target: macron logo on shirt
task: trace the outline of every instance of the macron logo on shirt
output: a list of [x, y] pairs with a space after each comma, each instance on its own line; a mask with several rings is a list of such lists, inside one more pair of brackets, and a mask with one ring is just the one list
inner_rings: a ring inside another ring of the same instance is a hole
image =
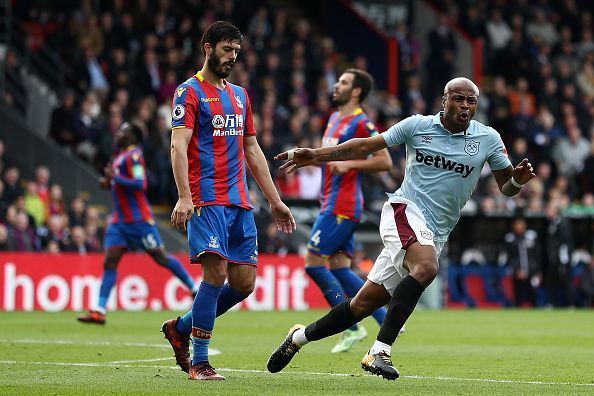
[[418, 163], [422, 163], [428, 166], [433, 166], [436, 168], [461, 174], [463, 178], [467, 178], [472, 172], [476, 168], [465, 164], [456, 162], [450, 160], [445, 157], [439, 155], [433, 156], [428, 154], [424, 154], [417, 149], [415, 158]]

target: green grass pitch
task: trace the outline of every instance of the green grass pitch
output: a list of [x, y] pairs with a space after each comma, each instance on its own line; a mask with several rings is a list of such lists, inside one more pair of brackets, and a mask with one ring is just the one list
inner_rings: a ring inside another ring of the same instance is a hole
[[364, 320], [370, 336], [348, 353], [331, 354], [330, 350], [337, 340], [336, 336], [304, 347], [283, 372], [274, 375], [266, 372], [266, 361], [271, 352], [285, 337], [287, 329], [294, 323], [308, 323], [320, 316], [322, 311], [298, 312], [231, 312], [218, 319], [211, 347], [220, 350], [222, 354], [211, 357], [211, 362], [228, 380], [219, 382], [192, 382], [176, 366], [167, 342], [158, 331], [163, 321], [180, 313], [165, 312], [110, 313], [105, 328], [75, 322], [76, 313], [0, 313], [0, 394], [153, 394], [157, 395], [206, 394], [253, 395], [266, 394], [315, 395], [408, 394], [531, 394], [544, 395], [594, 394], [594, 311], [488, 310], [484, 311], [462, 310], [416, 311], [407, 324], [406, 332], [393, 347], [393, 360], [402, 377], [395, 381], [388, 381], [360, 370], [360, 360], [372, 342], [378, 328], [373, 319]]

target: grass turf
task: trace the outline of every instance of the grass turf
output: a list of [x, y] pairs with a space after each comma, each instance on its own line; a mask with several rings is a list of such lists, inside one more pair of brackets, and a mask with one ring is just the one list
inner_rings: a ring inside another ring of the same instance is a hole
[[347, 353], [333, 355], [329, 352], [339, 336], [307, 345], [283, 372], [274, 375], [267, 372], [265, 366], [269, 355], [284, 338], [287, 330], [294, 323], [310, 323], [325, 312], [320, 311], [298, 312], [231, 312], [217, 320], [211, 347], [223, 352], [211, 358], [211, 362], [228, 380], [219, 382], [200, 382], [187, 380], [186, 374], [175, 368], [171, 350], [159, 331], [161, 322], [177, 314], [166, 312], [110, 313], [106, 327], [79, 324], [73, 312], [51, 313], [0, 313], [0, 394], [205, 394], [367, 394], [378, 392], [417, 394], [594, 394], [594, 319], [592, 311], [466, 310], [416, 311], [407, 324], [406, 333], [395, 343], [392, 359], [403, 377], [394, 382], [365, 373], [360, 368], [360, 360], [372, 342], [378, 327], [371, 318], [364, 321], [370, 336]]

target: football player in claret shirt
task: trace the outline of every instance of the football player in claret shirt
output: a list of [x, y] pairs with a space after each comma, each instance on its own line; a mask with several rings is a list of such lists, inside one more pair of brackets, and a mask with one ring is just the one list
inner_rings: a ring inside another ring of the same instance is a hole
[[[191, 263], [201, 263], [203, 277], [191, 311], [181, 318], [166, 321], [161, 329], [173, 348], [177, 363], [194, 380], [225, 380], [209, 363], [208, 347], [213, 331], [215, 318], [247, 297], [254, 290], [258, 260], [257, 233], [249, 197], [246, 175], [248, 167], [270, 205], [271, 212], [279, 230], [290, 234], [295, 228], [295, 221], [288, 207], [282, 202], [274, 185], [263, 153], [256, 139], [250, 100], [245, 89], [226, 81], [240, 51], [243, 35], [234, 25], [220, 21], [212, 24], [205, 31], [201, 40], [201, 48], [205, 56], [205, 62], [201, 70], [176, 89], [172, 105], [172, 134], [171, 151], [172, 165], [179, 196], [171, 217], [172, 225], [178, 229], [187, 229]], [[193, 359], [189, 355], [190, 334], [193, 342]]]
[[[354, 232], [363, 212], [363, 196], [361, 188], [361, 180], [364, 172], [376, 172], [389, 170], [393, 163], [386, 148], [372, 154], [368, 159], [322, 163], [322, 189], [320, 214], [313, 227], [308, 244], [308, 252], [305, 258], [306, 272], [319, 287], [328, 303], [333, 307], [354, 296], [364, 284], [363, 280], [351, 270], [351, 259], [355, 244]], [[367, 72], [357, 69], [347, 69], [335, 84], [332, 99], [338, 110], [330, 116], [323, 138], [322, 147], [331, 147], [354, 138], [365, 138], [379, 134], [360, 106], [372, 89], [373, 79]], [[356, 324], [346, 330], [331, 352], [346, 352], [356, 343], [368, 335], [362, 324]], [[382, 307], [372, 314], [380, 326], [387, 311]], [[328, 261], [330, 269], [325, 266]]]
[[142, 151], [138, 146], [142, 139], [142, 132], [139, 127], [133, 124], [124, 123], [115, 136], [115, 144], [119, 152], [113, 161], [105, 170], [105, 177], [99, 179], [103, 188], [111, 188], [113, 199], [113, 209], [111, 222], [107, 228], [105, 238], [105, 249], [104, 270], [102, 282], [100, 289], [98, 306], [94, 308], [88, 313], [77, 318], [80, 322], [99, 324], [105, 324], [107, 302], [111, 291], [116, 282], [118, 264], [125, 251], [129, 248], [139, 248], [147, 252], [154, 260], [158, 264], [170, 270], [183, 282], [192, 293], [197, 293], [197, 288], [191, 276], [178, 259], [166, 253], [160, 235], [154, 221], [152, 212], [145, 194], [147, 186], [145, 166]]

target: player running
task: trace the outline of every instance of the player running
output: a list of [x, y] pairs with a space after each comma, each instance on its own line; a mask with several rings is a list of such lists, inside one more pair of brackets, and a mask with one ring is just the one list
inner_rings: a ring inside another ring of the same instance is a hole
[[461, 210], [472, 194], [484, 164], [488, 163], [501, 192], [510, 197], [516, 195], [535, 175], [528, 159], [524, 159], [514, 168], [507, 157], [506, 150], [499, 135], [495, 130], [472, 119], [476, 111], [479, 94], [478, 87], [468, 78], [455, 78], [446, 84], [442, 100], [443, 112], [430, 116], [415, 115], [399, 122], [380, 135], [362, 139], [353, 139], [334, 147], [315, 149], [299, 148], [279, 154], [275, 159], [288, 161], [280, 167], [290, 173], [301, 167], [329, 161], [341, 161], [367, 157], [371, 153], [399, 144], [406, 144], [406, 164], [404, 181], [399, 189], [389, 197], [382, 210], [380, 232], [384, 248], [376, 260], [365, 284], [355, 297], [336, 306], [325, 316], [307, 326], [294, 325], [283, 342], [270, 356], [267, 367], [270, 372], [279, 372], [288, 364], [296, 353], [308, 342], [319, 340], [343, 331], [384, 305], [389, 304], [387, 314], [375, 341], [361, 363], [363, 369], [391, 380], [398, 378], [399, 373], [391, 361], [391, 348], [399, 331], [413, 311], [422, 293], [438, 274], [438, 257], [451, 231], [459, 219]]
[[105, 238], [105, 249], [104, 270], [102, 282], [99, 293], [99, 301], [97, 306], [84, 315], [78, 317], [77, 321], [105, 325], [107, 302], [111, 291], [116, 282], [118, 265], [123, 254], [129, 248], [140, 248], [147, 252], [154, 260], [158, 264], [168, 269], [178, 277], [192, 293], [196, 293], [197, 288], [191, 276], [178, 259], [166, 253], [158, 230], [154, 221], [152, 212], [145, 194], [147, 186], [143, 153], [138, 146], [142, 139], [142, 132], [139, 127], [133, 124], [124, 123], [114, 137], [115, 144], [119, 151], [114, 161], [105, 170], [105, 177], [101, 178], [100, 182], [103, 188], [111, 188], [113, 200], [113, 210], [111, 223], [107, 227]]
[[[322, 189], [320, 214], [314, 225], [307, 245], [308, 249], [305, 259], [305, 271], [319, 287], [329, 305], [333, 307], [345, 301], [347, 297], [354, 297], [365, 282], [351, 270], [351, 259], [355, 244], [354, 232], [363, 212], [363, 196], [361, 188], [362, 172], [372, 173], [389, 170], [392, 164], [389, 152], [385, 149], [374, 153], [367, 159], [325, 163], [321, 165], [322, 169]], [[332, 99], [338, 110], [330, 116], [323, 138], [322, 147], [331, 147], [354, 138], [365, 138], [379, 134], [374, 125], [368, 118], [360, 106], [372, 89], [373, 79], [367, 72], [357, 69], [347, 69], [335, 84]], [[355, 324], [343, 333], [339, 341], [332, 350], [333, 353], [349, 351], [353, 345], [367, 336], [366, 329], [360, 324]], [[387, 310], [381, 307], [372, 314], [380, 326]], [[325, 266], [328, 261], [330, 269]]]
[[[172, 225], [178, 229], [187, 229], [191, 262], [201, 264], [203, 277], [191, 311], [181, 318], [166, 321], [161, 329], [173, 348], [177, 363], [194, 380], [225, 380], [209, 363], [208, 348], [213, 332], [215, 318], [246, 298], [254, 290], [258, 260], [257, 233], [246, 178], [246, 163], [269, 203], [272, 214], [279, 230], [290, 234], [295, 228], [295, 221], [289, 209], [281, 200], [272, 180], [266, 159], [256, 139], [250, 100], [245, 89], [226, 81], [238, 55], [243, 37], [240, 31], [233, 25], [220, 21], [208, 26], [201, 40], [201, 48], [205, 56], [205, 63], [200, 71], [177, 88], [174, 95], [172, 115], [173, 125], [171, 149], [172, 165], [179, 196], [171, 217]], [[193, 359], [189, 358], [190, 333], [193, 346]]]

